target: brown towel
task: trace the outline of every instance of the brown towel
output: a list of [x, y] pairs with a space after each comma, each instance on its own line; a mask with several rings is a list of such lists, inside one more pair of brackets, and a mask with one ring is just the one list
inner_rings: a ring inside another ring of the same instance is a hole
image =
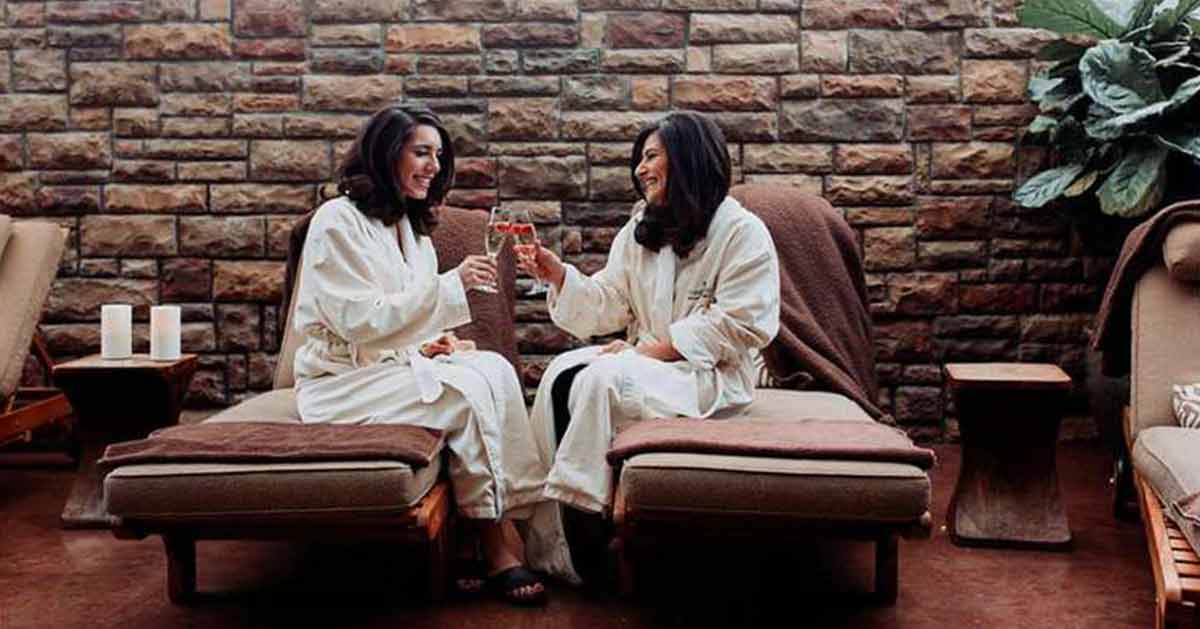
[[366, 425], [304, 424], [256, 422], [215, 422], [171, 427], [157, 431], [145, 439], [116, 443], [108, 446], [98, 464], [103, 470], [125, 465], [153, 463], [264, 463], [369, 460], [394, 460], [416, 467], [426, 466], [439, 454], [443, 441], [441, 431], [413, 426], [376, 424]]
[[787, 388], [802, 388], [835, 392], [850, 397], [875, 419], [891, 423], [891, 419], [877, 406], [878, 388], [875, 371], [873, 331], [868, 305], [863, 267], [854, 233], [837, 211], [824, 200], [788, 186], [747, 184], [733, 187], [731, 194], [763, 220], [771, 233], [779, 255], [781, 274], [781, 326], [778, 336], [763, 352], [769, 372]]
[[1168, 206], [1132, 230], [1126, 240], [1110, 277], [1098, 312], [1090, 341], [1090, 348], [1103, 352], [1103, 370], [1106, 375], [1117, 376], [1128, 373], [1130, 368], [1131, 303], [1135, 285], [1143, 274], [1162, 260], [1162, 245], [1172, 227], [1179, 223], [1200, 221], [1200, 201], [1185, 201]]
[[[474, 340], [478, 349], [497, 352], [505, 357], [520, 374], [520, 363], [515, 334], [515, 303], [514, 286], [516, 274], [515, 258], [510, 247], [506, 247], [498, 259], [501, 293], [497, 295], [472, 291], [467, 292], [473, 322], [455, 330], [460, 338]], [[439, 224], [433, 233], [432, 239], [438, 258], [440, 272], [457, 267], [466, 255], [484, 253], [484, 237], [488, 216], [485, 211], [443, 206], [439, 211]], [[289, 247], [285, 273], [285, 289], [280, 311], [285, 317], [289, 307], [289, 302], [299, 267], [300, 257], [314, 211], [310, 212], [295, 224], [289, 237]]]
[[607, 455], [608, 463], [615, 465], [636, 454], [652, 452], [678, 452], [808, 459], [828, 459], [906, 463], [928, 470], [935, 464], [935, 456], [931, 450], [915, 446], [909, 437], [899, 429], [874, 422], [823, 420], [772, 421], [737, 419], [721, 420], [671, 419], [638, 422], [618, 433]]

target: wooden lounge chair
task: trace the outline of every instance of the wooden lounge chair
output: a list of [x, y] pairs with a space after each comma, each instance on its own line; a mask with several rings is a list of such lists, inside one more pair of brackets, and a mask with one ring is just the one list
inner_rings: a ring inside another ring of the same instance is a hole
[[47, 383], [53, 362], [36, 324], [58, 268], [66, 240], [66, 231], [53, 223], [28, 221], [14, 222], [7, 216], [0, 215], [0, 446], [25, 438], [35, 429], [67, 419], [71, 414], [71, 408], [65, 396], [56, 389], [45, 387], [19, 387], [26, 360], [31, 350], [43, 369]]
[[[135, 464], [117, 467], [104, 478], [104, 499], [109, 514], [115, 517], [114, 536], [123, 539], [141, 539], [151, 535], [162, 535], [167, 557], [168, 599], [177, 604], [192, 601], [196, 590], [195, 544], [200, 540], [354, 540], [408, 544], [422, 549], [427, 565], [426, 596], [436, 601], [447, 590], [453, 495], [437, 464], [416, 468], [400, 462], [385, 460], [275, 463], [191, 463]], [[288, 323], [278, 359], [273, 390], [243, 402], [208, 418], [205, 422], [300, 422], [293, 387], [292, 360], [301, 341], [289, 326], [295, 300], [285, 301]], [[513, 286], [515, 267], [511, 254], [500, 257], [502, 295], [470, 294], [474, 322], [457, 331], [460, 337], [475, 340], [480, 348], [499, 352], [516, 361]], [[483, 212], [445, 207], [433, 238], [443, 270], [457, 266], [467, 253], [481, 253], [487, 217]], [[293, 250], [303, 245], [307, 218], [292, 233]]]

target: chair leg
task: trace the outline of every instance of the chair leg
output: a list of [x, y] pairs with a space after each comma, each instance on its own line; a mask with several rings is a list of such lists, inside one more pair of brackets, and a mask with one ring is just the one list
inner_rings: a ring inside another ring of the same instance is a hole
[[880, 603], [890, 606], [895, 604], [898, 594], [898, 535], [893, 533], [880, 536], [876, 542], [875, 565], [875, 594]]
[[427, 573], [426, 594], [429, 601], [434, 603], [442, 601], [446, 598], [450, 576], [451, 553], [448, 530], [450, 526], [445, 526], [435, 532], [433, 536], [427, 543]]
[[637, 592], [637, 574], [628, 541], [619, 537], [615, 541], [615, 547], [618, 576], [618, 592], [619, 596], [627, 598], [635, 597]]
[[195, 540], [190, 538], [171, 535], [165, 535], [163, 539], [167, 558], [167, 583], [169, 600], [174, 604], [179, 605], [187, 603], [194, 595], [196, 590], [196, 573]]

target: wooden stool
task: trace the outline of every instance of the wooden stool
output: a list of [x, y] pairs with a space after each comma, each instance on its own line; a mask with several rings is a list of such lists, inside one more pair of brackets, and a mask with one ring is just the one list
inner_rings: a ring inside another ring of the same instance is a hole
[[960, 472], [948, 512], [948, 529], [955, 544], [1054, 549], [1069, 549], [1072, 537], [1061, 500], [1056, 469], [1056, 448], [1063, 403], [1071, 387], [1071, 378], [1057, 366], [1049, 364], [999, 363], [958, 364], [946, 364], [948, 383], [955, 398], [961, 432], [962, 454]]

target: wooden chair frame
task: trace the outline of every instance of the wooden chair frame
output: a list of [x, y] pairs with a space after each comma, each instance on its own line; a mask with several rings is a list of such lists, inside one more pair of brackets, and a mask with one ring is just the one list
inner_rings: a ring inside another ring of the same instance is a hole
[[154, 534], [162, 536], [167, 558], [167, 587], [169, 600], [176, 605], [194, 602], [197, 592], [195, 544], [201, 540], [268, 540], [309, 541], [339, 539], [368, 540], [423, 545], [428, 563], [425, 595], [433, 602], [445, 598], [450, 578], [451, 543], [450, 538], [454, 510], [452, 493], [446, 480], [439, 480], [416, 505], [401, 513], [372, 515], [352, 514], [337, 516], [315, 516], [307, 521], [292, 515], [276, 519], [266, 517], [254, 520], [238, 519], [235, 524], [226, 519], [141, 520], [130, 518], [119, 520], [113, 527], [114, 536], [120, 539], [139, 540]]
[[[66, 421], [74, 413], [65, 395], [58, 389], [50, 387], [20, 387], [6, 400], [0, 399], [0, 446], [27, 438], [34, 430], [57, 422]], [[35, 329], [35, 333], [31, 345], [31, 352], [42, 367], [47, 382], [49, 383], [54, 362], [49, 352], [44, 337], [39, 329]]]

